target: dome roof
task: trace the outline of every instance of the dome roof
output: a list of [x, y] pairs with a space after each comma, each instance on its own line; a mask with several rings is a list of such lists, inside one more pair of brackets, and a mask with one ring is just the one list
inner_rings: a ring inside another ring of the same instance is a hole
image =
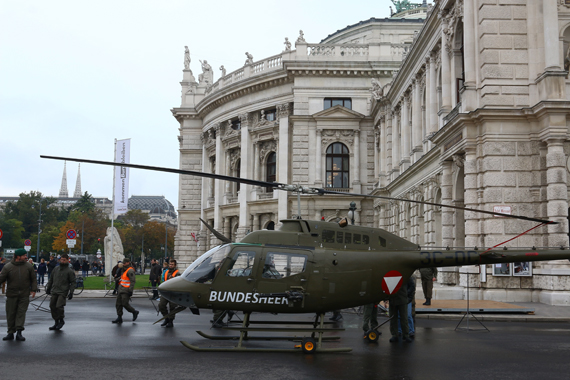
[[168, 215], [173, 218], [176, 218], [176, 214], [174, 206], [163, 196], [136, 196], [134, 195], [129, 198], [128, 203], [128, 209], [139, 209], [148, 212], [152, 214], [164, 214], [168, 212]]

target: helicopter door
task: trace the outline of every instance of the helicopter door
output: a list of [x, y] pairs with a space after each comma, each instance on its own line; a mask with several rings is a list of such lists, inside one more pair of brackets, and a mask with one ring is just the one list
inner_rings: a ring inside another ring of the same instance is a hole
[[[271, 249], [265, 249], [262, 258], [263, 267], [261, 276], [258, 287], [259, 292], [264, 293], [283, 293], [289, 291], [303, 292], [307, 290], [309, 275], [309, 264], [312, 259], [312, 255], [311, 251], [295, 250]], [[289, 307], [297, 306], [302, 307], [304, 303], [289, 303]]]
[[222, 265], [222, 270], [225, 272], [223, 276], [217, 276], [214, 282], [213, 289], [219, 293], [218, 301], [244, 303], [244, 295], [255, 292], [258, 263], [261, 252], [255, 250], [249, 247], [242, 249], [235, 249], [226, 259], [229, 263]]

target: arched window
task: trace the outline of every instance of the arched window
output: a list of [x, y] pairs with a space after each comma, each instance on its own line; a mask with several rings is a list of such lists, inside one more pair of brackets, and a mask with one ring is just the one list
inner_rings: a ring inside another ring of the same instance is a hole
[[[276, 180], [276, 152], [272, 152], [268, 154], [266, 164], [266, 181], [269, 182], [275, 182]], [[267, 188], [268, 193], [269, 192], [273, 192], [273, 188]]]
[[326, 187], [339, 188], [349, 188], [349, 152], [347, 147], [342, 143], [338, 142], [330, 145], [326, 151]]

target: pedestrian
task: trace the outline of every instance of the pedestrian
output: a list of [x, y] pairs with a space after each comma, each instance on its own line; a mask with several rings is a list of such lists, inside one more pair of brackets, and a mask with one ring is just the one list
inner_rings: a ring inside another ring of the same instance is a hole
[[9, 263], [5, 265], [0, 273], [0, 283], [7, 282], [6, 301], [5, 305], [8, 330], [8, 334], [2, 339], [6, 341], [14, 339], [14, 333], [16, 333], [16, 340], [21, 341], [25, 341], [22, 332], [24, 328], [26, 312], [30, 301], [29, 296], [35, 297], [37, 289], [37, 282], [36, 275], [31, 264], [27, 260], [27, 253], [25, 249], [20, 248], [15, 251], [13, 260]]
[[[0, 272], [4, 267], [6, 263], [6, 259], [2, 257], [1, 259], [0, 257]], [[1, 286], [2, 290], [2, 294], [5, 294], [5, 282], [3, 282]]]
[[112, 295], [117, 295], [120, 279], [123, 272], [123, 265], [122, 261], [119, 261], [112, 270], [112, 275], [115, 281], [115, 287], [113, 292]]
[[57, 265], [57, 263], [54, 256], [52, 255], [51, 254], [49, 262], [47, 264], [47, 269], [48, 281], [49, 281], [51, 274]]
[[378, 304], [372, 303], [374, 304], [370, 304], [364, 305], [363, 319], [363, 323], [362, 328], [365, 333], [364, 339], [368, 338], [367, 337], [367, 332], [371, 330], [375, 330], [379, 325], [377, 317], [378, 313]]
[[159, 298], [157, 287], [159, 285], [161, 277], [162, 272], [160, 266], [157, 261], [156, 259], [152, 259], [151, 262], [151, 268], [149, 277], [149, 281], [150, 281], [153, 293], [152, 297], [149, 299], [154, 300], [155, 300]]
[[[159, 310], [163, 316], [165, 316], [173, 312], [175, 308], [179, 306], [173, 302], [169, 301], [164, 297], [161, 297], [159, 304]], [[180, 272], [177, 268], [177, 263], [175, 259], [171, 259], [169, 263], [169, 267], [165, 274], [165, 282], [175, 277], [180, 276]], [[161, 326], [169, 328], [173, 327], [173, 322], [175, 318], [174, 314], [165, 319]]]
[[93, 276], [97, 276], [98, 272], [98, 263], [95, 261], [94, 261], [91, 266]]
[[342, 315], [340, 310], [335, 310], [334, 309], [333, 314], [329, 319], [330, 320], [337, 322], [343, 319]]
[[169, 263], [165, 260], [163, 263], [163, 265], [161, 277], [161, 282], [164, 282], [165, 279], [164, 278], [165, 273], [168, 269], [168, 267]]
[[44, 280], [47, 269], [47, 265], [45, 261], [46, 260], [42, 258], [39, 265], [38, 264], [37, 273], [37, 279], [38, 285], [44, 285]]
[[[416, 286], [416, 278], [413, 274], [407, 282], [407, 298], [408, 302], [407, 307], [407, 318], [409, 330], [409, 334], [410, 338], [415, 338], [415, 325], [413, 315], [413, 301], [415, 300]], [[399, 316], [398, 323], [398, 330], [399, 336], [402, 332], [401, 321]]]
[[37, 274], [37, 265], [32, 261], [34, 260], [30, 258], [28, 261], [33, 267], [35, 273], [36, 272]]
[[403, 340], [408, 343], [412, 341], [409, 336], [409, 327], [407, 317], [407, 313], [408, 297], [407, 293], [408, 287], [406, 281], [397, 292], [389, 297], [389, 307], [390, 327], [390, 331], [392, 336], [389, 341], [393, 343], [398, 341], [398, 317], [401, 316], [401, 325]]
[[90, 268], [90, 266], [87, 260], [84, 260], [82, 266], [82, 273], [83, 277], [88, 277], [88, 272]]
[[117, 318], [111, 323], [123, 324], [122, 314], [123, 316], [123, 308], [133, 314], [133, 323], [137, 319], [139, 312], [132, 307], [129, 303], [130, 299], [132, 296], [136, 280], [135, 271], [131, 265], [130, 259], [126, 258], [123, 261], [123, 271], [121, 275], [118, 293], [116, 300], [116, 304]]
[[60, 330], [65, 323], [64, 307], [66, 306], [66, 300], [71, 300], [73, 297], [73, 293], [76, 283], [76, 277], [74, 271], [69, 265], [69, 256], [66, 254], [62, 254], [60, 260], [60, 264], [53, 272], [48, 282], [46, 289], [46, 294], [51, 294], [50, 305], [51, 315], [55, 322], [53, 326], [49, 327], [49, 330]]
[[75, 259], [73, 263], [73, 268], [75, 272], [76, 277], [78, 275], [79, 271], [81, 268], [81, 266], [78, 259]]
[[422, 289], [426, 300], [422, 305], [431, 305], [433, 282], [437, 280], [437, 275], [438, 271], [436, 267], [430, 267], [428, 268], [422, 268], [419, 270], [421, 275]]

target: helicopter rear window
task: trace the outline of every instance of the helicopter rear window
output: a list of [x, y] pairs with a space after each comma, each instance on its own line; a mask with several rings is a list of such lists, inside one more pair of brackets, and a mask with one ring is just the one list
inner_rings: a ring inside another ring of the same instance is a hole
[[345, 233], [345, 244], [351, 244], [352, 242], [352, 234], [350, 233]]
[[255, 259], [255, 252], [247, 251], [237, 251], [233, 257], [232, 262], [229, 267], [227, 272], [227, 276], [234, 277], [246, 277], [251, 275]]
[[223, 259], [224, 259], [231, 249], [231, 245], [226, 245], [224, 246], [218, 246], [213, 248], [205, 253], [193, 262], [184, 272], [183, 277], [189, 281], [194, 282], [207, 284], [212, 282]]
[[361, 244], [361, 234], [354, 234], [354, 236], [353, 243], [356, 244]]
[[379, 237], [379, 242], [382, 247], [386, 247], [386, 239], [380, 236]]
[[368, 245], [370, 241], [369, 237], [368, 235], [364, 235], [362, 236], [363, 240], [362, 239], [363, 243], [363, 244]]
[[343, 232], [337, 232], [336, 235], [336, 241], [337, 243], [341, 243], [342, 245], [343, 241]]
[[334, 243], [335, 241], [335, 232], [330, 230], [323, 230], [322, 237], [322, 242], [327, 243]]
[[299, 274], [305, 271], [305, 268], [307, 260], [307, 256], [305, 255], [286, 253], [269, 252], [266, 257], [262, 277], [272, 279], [279, 279]]

